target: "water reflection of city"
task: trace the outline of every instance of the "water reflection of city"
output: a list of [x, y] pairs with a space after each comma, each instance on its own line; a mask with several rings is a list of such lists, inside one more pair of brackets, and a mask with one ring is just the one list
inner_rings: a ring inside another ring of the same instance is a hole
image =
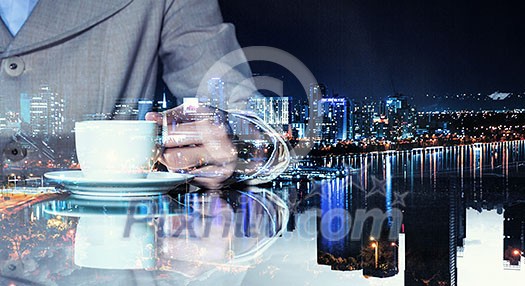
[[[294, 218], [310, 208], [317, 208], [317, 237], [318, 263], [342, 271], [361, 270], [365, 277], [389, 277], [399, 275], [404, 275], [405, 285], [457, 285], [458, 266], [465, 252], [477, 246], [464, 245], [469, 239], [467, 231], [467, 212], [473, 223], [478, 215], [492, 216], [500, 219], [496, 229], [501, 229], [499, 248], [498, 267], [504, 270], [519, 270], [523, 261], [525, 230], [525, 144], [521, 141], [501, 143], [479, 144], [468, 146], [443, 147], [400, 152], [389, 152], [319, 158], [317, 164], [332, 167], [345, 167], [359, 170], [347, 177], [317, 182], [297, 181], [277, 184], [277, 188], [285, 192], [297, 213], [291, 217], [289, 228], [294, 229]], [[382, 225], [381, 231], [374, 230], [378, 224]]]
[[[342, 277], [355, 285], [369, 285], [380, 279], [384, 285], [485, 285], [504, 279], [510, 283], [523, 280], [522, 259], [525, 223], [524, 196], [525, 151], [523, 142], [510, 142], [398, 152], [376, 153], [336, 157], [319, 158], [316, 163], [330, 167], [341, 165], [357, 170], [346, 177], [322, 181], [276, 181], [267, 193], [274, 193], [287, 203], [290, 214], [287, 233], [271, 248], [268, 260], [259, 264], [245, 279], [252, 285], [268, 285], [260, 276], [283, 282], [295, 275], [297, 284], [315, 283], [322, 280], [331, 285], [340, 284]], [[75, 219], [39, 218], [25, 210], [19, 218], [29, 218], [37, 222], [56, 223], [56, 227], [42, 226], [49, 231], [46, 235], [48, 242], [63, 246], [71, 242], [69, 228], [75, 229]], [[369, 219], [356, 227], [356, 221], [372, 210], [382, 218], [383, 228], [377, 233], [374, 229], [374, 221]], [[28, 231], [24, 222], [1, 219], [1, 224], [14, 223], [11, 234]], [[173, 281], [176, 274], [191, 279], [198, 277], [208, 281], [204, 273], [185, 268], [192, 278], [170, 271], [169, 281]], [[53, 259], [60, 259], [62, 265], [72, 262], [73, 253], [55, 253]], [[105, 269], [96, 271], [98, 276], [109, 281], [116, 272]], [[348, 231], [348, 236], [338, 237], [338, 231]], [[89, 277], [87, 268], [76, 272]], [[301, 262], [294, 265], [291, 259], [296, 257]], [[310, 232], [310, 225], [319, 230], [315, 233]], [[229, 271], [227, 277], [235, 276], [237, 272]], [[139, 273], [133, 283], [142, 279]], [[38, 242], [34, 249], [45, 244]], [[234, 209], [235, 199], [229, 203]], [[175, 201], [185, 200], [174, 196]], [[50, 260], [41, 265], [51, 265]], [[310, 247], [311, 238], [315, 244]], [[331, 211], [333, 216], [325, 216]], [[64, 246], [62, 250], [72, 249]]]

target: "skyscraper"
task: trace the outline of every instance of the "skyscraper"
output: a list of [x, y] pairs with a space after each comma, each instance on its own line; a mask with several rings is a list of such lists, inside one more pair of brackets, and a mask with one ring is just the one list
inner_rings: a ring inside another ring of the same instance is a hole
[[309, 135], [317, 141], [321, 141], [321, 133], [323, 120], [322, 116], [323, 109], [319, 107], [319, 101], [323, 98], [328, 97], [327, 88], [324, 84], [320, 83], [311, 83], [309, 90], [309, 102], [310, 108], [308, 125], [311, 130]]
[[308, 101], [302, 100], [294, 100], [293, 103], [293, 108], [291, 112], [291, 122], [294, 123], [307, 123], [309, 118], [309, 106]]
[[319, 99], [328, 97], [328, 90], [326, 85], [322, 83], [312, 83], [310, 86], [310, 94], [311, 98]]
[[307, 136], [306, 131], [307, 124], [309, 119], [309, 106], [308, 101], [304, 100], [292, 100], [294, 101], [289, 103], [293, 106], [290, 112], [291, 117], [290, 118], [291, 122], [292, 136], [294, 138], [304, 138]]
[[407, 97], [401, 94], [395, 94], [395, 95], [388, 97], [386, 101], [386, 118], [388, 119], [389, 133], [387, 137], [393, 140], [410, 138], [414, 136], [416, 129], [416, 122], [417, 116], [415, 110], [415, 108], [409, 105]]
[[64, 115], [65, 111], [65, 99], [61, 95], [54, 91], [47, 85], [42, 85], [40, 88], [41, 95], [48, 98], [49, 110], [50, 124], [50, 131], [49, 129], [50, 136], [58, 137], [64, 133], [64, 129], [65, 117]]
[[319, 107], [317, 108], [322, 109], [322, 120], [321, 125], [321, 131], [322, 141], [326, 143], [335, 143], [340, 140], [348, 140], [348, 129], [347, 125], [348, 121], [347, 116], [348, 101], [344, 98], [321, 98], [318, 103]]
[[250, 101], [252, 110], [257, 110], [259, 114], [265, 122], [278, 128], [286, 130], [289, 123], [290, 125], [290, 116], [289, 107], [290, 97], [258, 97], [254, 98]]
[[30, 108], [32, 95], [25, 93], [21, 93], [20, 96], [20, 115], [22, 122], [27, 123], [31, 122], [30, 121]]
[[63, 97], [52, 89], [49, 85], [45, 84], [40, 86], [38, 93], [31, 95], [24, 93], [20, 95], [21, 119], [26, 123], [28, 123], [29, 134], [34, 137], [40, 137], [47, 141], [50, 137], [59, 136], [64, 133], [64, 128], [65, 118], [64, 114], [65, 106], [65, 101]]
[[370, 138], [373, 134], [373, 126], [374, 118], [377, 116], [376, 103], [377, 102], [365, 100], [362, 102], [356, 102], [353, 106], [352, 114], [353, 120], [353, 138], [356, 140], [360, 140], [366, 138]]

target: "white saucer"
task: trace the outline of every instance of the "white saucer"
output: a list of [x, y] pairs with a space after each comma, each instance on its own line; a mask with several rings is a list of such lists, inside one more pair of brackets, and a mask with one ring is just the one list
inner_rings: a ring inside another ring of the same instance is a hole
[[84, 177], [82, 171], [78, 170], [71, 170], [69, 171], [61, 171], [51, 172], [44, 174], [45, 178], [64, 186], [69, 191], [77, 195], [101, 197], [120, 197], [124, 196], [128, 197], [145, 196], [164, 194], [184, 183], [191, 181], [193, 175], [175, 173], [161, 172], [152, 172], [148, 174], [146, 178], [132, 179], [100, 179]]

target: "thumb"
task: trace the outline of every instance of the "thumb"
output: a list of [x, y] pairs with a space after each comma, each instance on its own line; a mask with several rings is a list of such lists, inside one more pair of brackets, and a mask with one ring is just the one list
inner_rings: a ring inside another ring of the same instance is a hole
[[154, 121], [161, 126], [163, 118], [161, 113], [155, 112], [147, 112], [145, 116], [145, 120], [150, 121]]

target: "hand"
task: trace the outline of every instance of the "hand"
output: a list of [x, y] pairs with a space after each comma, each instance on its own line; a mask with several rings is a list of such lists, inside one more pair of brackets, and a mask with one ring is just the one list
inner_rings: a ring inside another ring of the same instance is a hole
[[182, 105], [162, 113], [149, 112], [146, 116], [146, 120], [156, 121], [163, 128], [163, 152], [158, 160], [172, 172], [183, 172], [195, 175], [195, 184], [208, 189], [217, 189], [222, 187], [227, 179], [231, 177], [235, 169], [237, 160], [237, 152], [228, 135], [228, 128], [224, 112], [210, 108], [199, 107], [196, 111], [185, 113]]

